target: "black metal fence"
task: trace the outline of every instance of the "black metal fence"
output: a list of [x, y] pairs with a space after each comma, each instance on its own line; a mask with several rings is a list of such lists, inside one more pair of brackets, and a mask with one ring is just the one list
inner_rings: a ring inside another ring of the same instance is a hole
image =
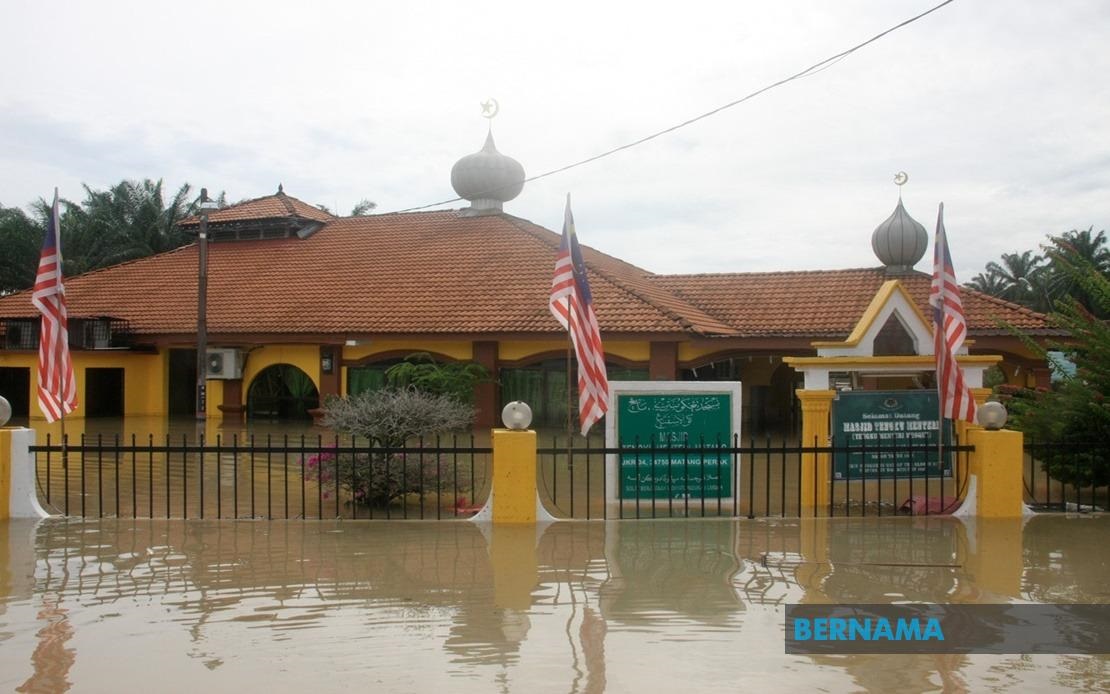
[[[121, 441], [119, 437], [82, 437], [77, 445], [52, 441], [33, 447], [40, 499], [49, 511], [69, 516], [141, 518], [288, 519], [300, 518], [431, 519], [471, 517], [489, 496], [491, 448], [477, 446], [473, 436], [421, 441], [404, 448], [385, 448], [350, 438], [252, 436], [193, 443], [187, 437]], [[951, 513], [966, 490], [969, 447], [957, 444], [942, 448], [916, 445], [879, 446], [805, 445], [786, 438], [742, 441], [737, 436], [728, 442], [684, 441], [678, 446], [636, 440], [610, 449], [581, 441], [569, 447], [557, 438], [539, 452], [538, 487], [543, 502], [556, 517], [588, 519], [686, 517], [800, 517], [814, 512], [803, 504], [803, 495], [829, 500], [817, 513], [832, 516], [931, 515]], [[1110, 511], [1110, 486], [1096, 484], [1098, 476], [1082, 467], [1110, 454], [1094, 444], [1025, 443], [1025, 500], [1038, 511]], [[828, 492], [816, 488], [818, 476], [808, 472], [814, 464], [828, 465]]]
[[960, 444], [958, 437], [953, 437], [953, 444], [939, 448], [934, 444], [866, 445], [835, 445], [831, 450], [833, 470], [830, 485], [830, 516], [874, 515], [949, 515], [959, 506], [967, 488], [969, 465], [968, 457], [975, 447]]
[[[803, 489], [813, 484], [811, 498], [828, 498], [829, 504], [816, 511], [821, 515], [844, 516], [881, 515], [938, 515], [952, 512], [966, 488], [968, 455], [974, 448], [955, 444], [939, 448], [915, 444], [881, 446], [805, 445], [788, 439], [741, 440], [735, 435], [731, 440], [672, 443], [634, 440], [617, 447], [571, 446], [554, 436], [549, 447], [540, 448], [539, 490], [551, 513], [567, 518], [756, 517], [797, 517], [814, 513], [811, 506], [803, 507]], [[828, 466], [827, 490], [818, 489], [818, 476], [812, 472], [817, 464]]]
[[213, 444], [201, 438], [199, 444], [167, 436], [163, 441], [110, 438], [82, 436], [78, 445], [47, 440], [45, 446], [32, 446], [40, 498], [47, 510], [68, 516], [138, 518], [288, 519], [300, 518], [397, 519], [434, 519], [471, 516], [489, 495], [490, 448], [475, 446], [474, 436], [418, 442], [410, 447], [384, 448], [359, 439], [314, 437], [217, 438]]
[[1102, 444], [1087, 442], [1043, 442], [1029, 439], [1024, 445], [1025, 460], [1024, 479], [1026, 502], [1036, 510], [1053, 511], [1085, 512], [1110, 510], [1110, 485], [1103, 483], [1110, 468], [1110, 451]]

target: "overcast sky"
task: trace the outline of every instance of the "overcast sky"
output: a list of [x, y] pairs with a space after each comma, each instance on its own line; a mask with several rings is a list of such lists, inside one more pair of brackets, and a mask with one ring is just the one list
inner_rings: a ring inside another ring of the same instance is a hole
[[[940, 0], [797, 0], [792, 2], [402, 2], [159, 2], [6, 0], [2, 14], [7, 27], [0, 54], [0, 204], [21, 207], [59, 187], [64, 198], [83, 199], [82, 183], [100, 189], [126, 178], [163, 178], [170, 190], [186, 182], [241, 199], [274, 193], [280, 181], [291, 195], [344, 212], [366, 197], [386, 213], [451, 198], [450, 168], [458, 158], [481, 148], [487, 128], [478, 103], [495, 96], [502, 109], [492, 125], [498, 147], [534, 175], [591, 156], [722, 105], [839, 52], [936, 4]], [[825, 69], [658, 140], [529, 185], [505, 210], [555, 230], [561, 226], [564, 194], [570, 191], [582, 242], [656, 272], [770, 271], [874, 266], [869, 237], [897, 203], [896, 171], [909, 172], [903, 196], [907, 211], [932, 233], [941, 200], [959, 278], [965, 282], [1003, 252], [1036, 248], [1047, 234], [1088, 227], [1110, 230], [1110, 4], [1104, 0], [959, 0]], [[916, 267], [928, 271], [932, 251]]]

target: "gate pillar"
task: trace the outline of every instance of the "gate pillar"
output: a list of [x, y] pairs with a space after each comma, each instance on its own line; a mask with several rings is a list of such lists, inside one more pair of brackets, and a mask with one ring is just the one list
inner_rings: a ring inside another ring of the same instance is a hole
[[[829, 507], [830, 456], [828, 453], [802, 453], [800, 481], [801, 489], [801, 506], [798, 514], [803, 517], [808, 516], [826, 515]], [[830, 445], [830, 420], [831, 404], [836, 394], [836, 390], [814, 390], [800, 389], [796, 391], [802, 409], [802, 432], [801, 447], [824, 447]]]
[[491, 491], [486, 503], [480, 511], [469, 520], [476, 522], [491, 522], [495, 524], [541, 523], [555, 520], [544, 508], [537, 492], [537, 434], [532, 430], [493, 429], [491, 437], [492, 449]]
[[12, 518], [44, 518], [48, 515], [39, 504], [35, 485], [35, 459], [29, 448], [35, 441], [35, 430], [19, 427], [0, 427], [0, 520]]

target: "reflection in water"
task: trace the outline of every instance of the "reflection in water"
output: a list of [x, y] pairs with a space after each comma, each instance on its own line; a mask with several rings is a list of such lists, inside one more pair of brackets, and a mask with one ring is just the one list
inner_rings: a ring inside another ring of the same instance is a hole
[[782, 607], [788, 603], [935, 601], [939, 602], [1106, 601], [1109, 516], [965, 524], [951, 519], [843, 519], [746, 522], [730, 520], [557, 523], [545, 528], [478, 526], [463, 522], [359, 522], [47, 521], [37, 526], [0, 523], [0, 549], [10, 555], [0, 574], [0, 686], [8, 690], [219, 691], [255, 690], [496, 691], [600, 692], [680, 688], [693, 691], [784, 690], [950, 691], [1097, 688], [1108, 680], [1105, 656], [784, 656]]
[[44, 595], [42, 608], [37, 615], [38, 620], [47, 624], [36, 633], [37, 645], [32, 655], [33, 675], [15, 690], [19, 692], [55, 692], [67, 690], [71, 685], [67, 678], [75, 658], [73, 650], [65, 646], [73, 634], [73, 630], [67, 619], [67, 610], [60, 608], [57, 596]]

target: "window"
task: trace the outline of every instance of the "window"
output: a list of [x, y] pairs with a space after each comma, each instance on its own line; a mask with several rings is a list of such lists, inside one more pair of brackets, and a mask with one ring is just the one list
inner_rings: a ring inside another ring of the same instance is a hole
[[892, 313], [875, 338], [873, 346], [873, 356], [912, 356], [917, 354], [915, 341], [896, 314]]

